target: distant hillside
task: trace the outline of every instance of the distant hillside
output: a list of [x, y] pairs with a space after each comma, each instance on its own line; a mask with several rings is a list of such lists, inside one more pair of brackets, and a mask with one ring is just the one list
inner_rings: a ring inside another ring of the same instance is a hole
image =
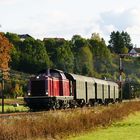
[[[42, 41], [34, 38], [29, 35], [19, 35], [11, 33], [6, 33], [5, 35], [13, 45], [11, 56], [12, 60], [10, 64], [11, 69], [27, 73], [34, 74], [43, 69], [51, 68], [55, 68], [60, 69], [64, 71], [90, 76], [109, 79], [117, 81], [119, 78], [119, 55], [116, 53], [127, 53], [132, 47], [130, 36], [125, 32], [112, 32], [110, 37], [110, 41], [108, 47], [105, 43], [104, 39], [99, 36], [100, 35], [95, 33], [88, 39], [83, 38], [79, 35], [74, 35], [71, 40], [66, 40], [63, 38], [46, 38]], [[126, 77], [140, 82], [139, 77], [140, 79], [140, 66], [138, 58], [130, 58], [132, 57], [127, 58], [125, 57], [122, 61], [124, 68], [123, 79], [125, 80]], [[120, 40], [116, 38], [119, 34]], [[121, 39], [123, 42], [119, 45]], [[119, 46], [117, 49], [117, 44]]]

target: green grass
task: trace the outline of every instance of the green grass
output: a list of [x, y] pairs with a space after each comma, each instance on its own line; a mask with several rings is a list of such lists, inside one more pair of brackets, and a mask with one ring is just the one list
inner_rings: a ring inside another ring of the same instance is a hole
[[[5, 113], [16, 112], [20, 112], [27, 111], [30, 110], [26, 107], [22, 105], [20, 105], [16, 107], [12, 105], [4, 105], [4, 111]], [[2, 106], [0, 104], [0, 114], [2, 111]]]
[[[24, 98], [18, 98], [16, 99], [4, 99], [4, 103], [9, 105], [12, 104], [18, 103], [19, 104], [25, 104], [24, 100], [22, 99]], [[1, 100], [3, 99], [0, 99], [0, 103], [1, 105]]]
[[[4, 112], [6, 113], [15, 112], [19, 112], [28, 111], [29, 109], [23, 105], [26, 103], [24, 103], [23, 98], [18, 98], [20, 99], [4, 99]], [[0, 114], [2, 111], [2, 106], [1, 105], [2, 101], [0, 99]], [[16, 107], [15, 105], [16, 103], [20, 105]]]
[[91, 132], [81, 136], [75, 137], [70, 138], [69, 140], [140, 140], [140, 112], [138, 112], [134, 115], [133, 113], [133, 115], [129, 115], [129, 117], [120, 122], [114, 124], [113, 123], [111, 127], [97, 130], [98, 131]]

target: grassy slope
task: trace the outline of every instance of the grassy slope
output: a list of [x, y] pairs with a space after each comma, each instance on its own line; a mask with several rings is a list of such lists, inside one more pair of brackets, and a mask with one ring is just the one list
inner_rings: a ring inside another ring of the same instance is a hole
[[134, 115], [131, 114], [127, 119], [126, 119], [120, 122], [114, 124], [110, 127], [106, 129], [102, 129], [96, 132], [88, 133], [90, 134], [85, 134], [85, 135], [69, 139], [70, 140], [113, 140], [111, 139], [116, 140], [140, 140], [140, 112], [138, 112]]

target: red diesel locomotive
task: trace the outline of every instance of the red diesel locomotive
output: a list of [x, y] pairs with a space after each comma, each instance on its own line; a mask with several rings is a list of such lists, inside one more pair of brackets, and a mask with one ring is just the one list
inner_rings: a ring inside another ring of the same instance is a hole
[[67, 107], [73, 99], [73, 95], [71, 95], [70, 90], [70, 85], [69, 81], [65, 76], [63, 72], [59, 70], [50, 69], [46, 71], [46, 70], [40, 72], [40, 74], [36, 76], [30, 78], [28, 94], [24, 99], [27, 104], [28, 107], [32, 109], [42, 109], [46, 108], [47, 109], [54, 108]]

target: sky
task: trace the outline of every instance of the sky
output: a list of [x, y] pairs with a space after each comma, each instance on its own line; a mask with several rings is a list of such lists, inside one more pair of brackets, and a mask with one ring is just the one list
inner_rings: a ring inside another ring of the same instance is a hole
[[132, 43], [138, 47], [140, 47], [140, 4], [139, 0], [0, 0], [0, 32], [10, 32], [20, 34], [28, 34], [32, 36], [36, 39], [42, 39], [48, 37], [59, 37], [67, 39], [71, 39], [73, 35], [80, 35], [85, 38], [90, 38], [92, 33], [99, 33], [101, 37], [103, 37], [106, 41], [107, 44], [109, 39], [112, 31], [125, 31], [129, 33], [132, 40]]

